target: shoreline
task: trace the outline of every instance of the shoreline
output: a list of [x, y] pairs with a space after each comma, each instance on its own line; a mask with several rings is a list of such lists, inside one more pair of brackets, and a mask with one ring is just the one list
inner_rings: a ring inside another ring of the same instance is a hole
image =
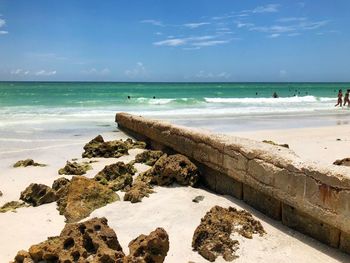
[[[200, 220], [211, 207], [218, 204], [225, 207], [230, 206], [246, 210], [262, 223], [268, 235], [262, 237], [255, 237], [251, 240], [239, 239], [241, 245], [238, 251], [239, 258], [234, 262], [269, 262], [273, 261], [318, 263], [343, 262], [349, 260], [349, 256], [337, 250], [324, 245], [313, 239], [284, 226], [276, 221], [269, 218], [238, 199], [225, 195], [220, 195], [204, 189], [173, 186], [175, 187], [155, 187], [157, 192], [144, 199], [141, 203], [133, 204], [122, 201], [107, 205], [94, 211], [89, 218], [96, 216], [105, 216], [108, 220], [110, 225], [116, 232], [123, 249], [127, 253], [127, 243], [140, 234], [147, 234], [156, 227], [163, 227], [168, 231], [170, 240], [170, 249], [165, 262], [207, 262], [196, 252], [192, 251], [191, 240], [195, 227], [199, 224]], [[51, 139], [41, 141], [43, 149], [35, 147], [35, 140], [29, 144], [28, 149], [22, 152], [0, 153], [3, 160], [0, 166], [1, 189], [4, 195], [0, 199], [0, 204], [13, 200], [17, 200], [20, 192], [28, 185], [33, 182], [51, 185], [52, 181], [58, 178], [57, 170], [63, 166], [67, 160], [74, 158], [80, 158], [83, 146], [97, 134], [90, 132], [80, 137], [64, 136], [68, 141]], [[19, 249], [27, 249], [31, 245], [44, 241], [49, 236], [58, 235], [64, 225], [64, 217], [59, 215], [54, 204], [48, 204], [37, 207], [21, 208], [15, 213], [0, 214], [0, 224], [7, 226], [0, 238], [0, 262], [6, 262], [11, 261]], [[91, 178], [106, 165], [120, 160], [128, 163], [137, 153], [131, 150], [130, 155], [115, 159], [102, 159], [93, 164], [93, 170], [89, 171], [86, 176]], [[50, 164], [46, 167], [11, 168], [15, 161], [29, 157], [41, 163]], [[99, 127], [105, 140], [125, 139], [129, 136], [122, 132], [111, 132], [115, 127]], [[200, 204], [196, 204], [191, 201], [197, 195], [202, 195], [206, 197]], [[23, 142], [13, 141], [13, 147], [23, 147]], [[220, 256], [215, 262], [226, 262]], [[140, 172], [146, 167], [137, 166]], [[27, 222], [31, 222], [30, 229]], [[72, 144], [74, 140], [78, 141]]]

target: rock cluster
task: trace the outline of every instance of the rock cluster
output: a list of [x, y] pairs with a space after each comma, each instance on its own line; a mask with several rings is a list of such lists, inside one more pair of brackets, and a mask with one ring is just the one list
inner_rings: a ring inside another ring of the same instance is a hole
[[220, 255], [227, 261], [231, 261], [236, 258], [235, 252], [238, 248], [240, 242], [231, 239], [231, 235], [236, 234], [242, 235], [243, 237], [251, 239], [254, 234], [260, 234], [261, 237], [265, 232], [260, 222], [254, 219], [251, 214], [243, 210], [238, 210], [232, 207], [227, 208], [223, 208], [219, 206], [215, 206], [201, 219], [201, 223], [195, 230], [192, 241], [192, 248], [196, 251], [203, 257], [211, 262], [213, 262]]
[[59, 169], [58, 174], [63, 175], [63, 174], [68, 175], [82, 175], [86, 173], [87, 171], [92, 169], [91, 165], [87, 163], [83, 163], [71, 162], [67, 161], [66, 165], [63, 168]]
[[20, 199], [29, 204], [35, 207], [44, 204], [53, 202], [57, 200], [57, 197], [54, 190], [48, 186], [41, 184], [31, 183], [25, 190], [21, 192], [20, 197]]
[[128, 150], [129, 148], [127, 144], [122, 141], [117, 140], [113, 141], [109, 141], [105, 142], [102, 136], [100, 135], [99, 135], [89, 142], [84, 146], [84, 151], [82, 155], [83, 158], [91, 158], [95, 157], [110, 158], [117, 158], [128, 154]]
[[19, 167], [36, 166], [38, 166], [43, 167], [47, 165], [43, 164], [42, 164], [34, 162], [35, 161], [31, 159], [28, 159], [24, 160], [20, 160], [16, 162], [16, 163], [12, 166], [16, 168]]
[[263, 140], [262, 142], [276, 146], [284, 147], [285, 148], [289, 148], [289, 145], [287, 144], [279, 144], [273, 141], [269, 140]]
[[74, 176], [71, 181], [61, 188], [59, 195], [60, 197], [57, 202], [58, 206], [59, 212], [65, 216], [67, 222], [76, 222], [88, 216], [93, 211], [96, 209], [106, 205], [107, 204], [119, 200], [119, 196], [112, 190], [105, 186], [92, 179], [87, 178], [82, 176]]
[[199, 177], [199, 173], [197, 167], [185, 156], [180, 154], [170, 155], [163, 154], [155, 163], [152, 168], [141, 174], [136, 178], [134, 184], [127, 191], [124, 197], [124, 201], [130, 201], [133, 203], [137, 202], [141, 202], [143, 197], [148, 197], [150, 193], [154, 192], [151, 185], [168, 186], [175, 182], [181, 185], [188, 186], [194, 186], [198, 181]]
[[145, 262], [160, 263], [164, 262], [166, 256], [169, 249], [169, 238], [167, 232], [162, 228], [158, 228], [147, 236], [145, 235], [141, 235], [135, 239], [130, 242], [128, 246], [130, 254], [124, 258], [124, 263]]
[[16, 256], [14, 262], [17, 263], [31, 262], [35, 263], [40, 262], [119, 262], [123, 262], [124, 254], [114, 231], [108, 226], [106, 218], [94, 218], [85, 222], [74, 224], [66, 224], [60, 235], [61, 236], [51, 237], [46, 241], [30, 247], [28, 251], [19, 251]]
[[151, 150], [147, 150], [141, 153], [136, 155], [135, 160], [136, 163], [143, 163], [150, 166], [153, 166], [160, 157], [164, 154], [162, 151]]
[[336, 160], [333, 164], [335, 165], [346, 166], [350, 166], [350, 158], [343, 158], [345, 159]]
[[66, 225], [59, 236], [47, 238], [48, 240], [30, 247], [28, 251], [20, 250], [12, 263], [27, 263], [50, 262], [79, 262], [114, 263], [123, 263], [150, 262], [159, 263], [164, 262], [166, 256], [169, 249], [169, 239], [165, 229], [158, 228], [147, 236], [141, 235], [129, 243], [130, 255], [125, 256], [116, 234], [109, 226], [106, 218], [94, 218], [81, 223], [67, 224]]
[[96, 181], [100, 182], [101, 184], [106, 185], [111, 189], [114, 191], [123, 190], [128, 186], [131, 186], [133, 180], [131, 176], [135, 174], [136, 170], [131, 164], [126, 164], [122, 162], [117, 162], [117, 163], [105, 166], [103, 170], [102, 170], [94, 177]]
[[4, 205], [0, 207], [0, 213], [6, 213], [4, 212], [14, 211], [18, 208], [25, 207], [28, 205], [23, 202], [19, 201], [11, 201], [4, 204]]

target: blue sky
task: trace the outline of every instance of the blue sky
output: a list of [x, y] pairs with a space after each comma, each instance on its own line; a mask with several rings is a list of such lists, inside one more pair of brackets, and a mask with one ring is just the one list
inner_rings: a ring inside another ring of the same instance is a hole
[[162, 0], [136, 0], [110, 1], [66, 0], [54, 1], [0, 0], [0, 80], [99, 81], [350, 81], [350, 0], [317, 0], [297, 1], [293, 0], [275, 1], [189, 0], [166, 1]]

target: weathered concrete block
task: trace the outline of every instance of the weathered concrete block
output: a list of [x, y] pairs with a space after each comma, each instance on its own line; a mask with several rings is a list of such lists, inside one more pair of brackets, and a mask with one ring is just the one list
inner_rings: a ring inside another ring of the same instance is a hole
[[243, 199], [243, 184], [230, 177], [225, 174], [218, 172], [216, 174], [216, 192], [220, 194], [229, 195], [239, 199]]
[[281, 202], [278, 200], [259, 191], [245, 184], [243, 184], [243, 200], [248, 204], [252, 206], [261, 212], [276, 220], [281, 220]]
[[343, 232], [341, 232], [340, 235], [340, 241], [339, 246], [340, 250], [346, 253], [350, 254], [350, 234]]
[[287, 226], [314, 238], [332, 247], [338, 247], [339, 245], [340, 232], [338, 228], [333, 227], [299, 211], [293, 207], [286, 204], [282, 204], [282, 223]]

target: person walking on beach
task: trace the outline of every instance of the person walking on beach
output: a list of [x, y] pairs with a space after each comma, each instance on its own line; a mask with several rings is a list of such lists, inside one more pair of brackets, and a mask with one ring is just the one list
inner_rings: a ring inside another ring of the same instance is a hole
[[344, 102], [343, 106], [345, 106], [347, 103], [349, 108], [350, 106], [350, 98], [349, 100], [350, 89], [347, 89], [347, 90], [344, 96]]
[[336, 105], [335, 106], [336, 108], [339, 104], [340, 108], [342, 105], [342, 98], [343, 96], [341, 88], [338, 92], [338, 100]]

